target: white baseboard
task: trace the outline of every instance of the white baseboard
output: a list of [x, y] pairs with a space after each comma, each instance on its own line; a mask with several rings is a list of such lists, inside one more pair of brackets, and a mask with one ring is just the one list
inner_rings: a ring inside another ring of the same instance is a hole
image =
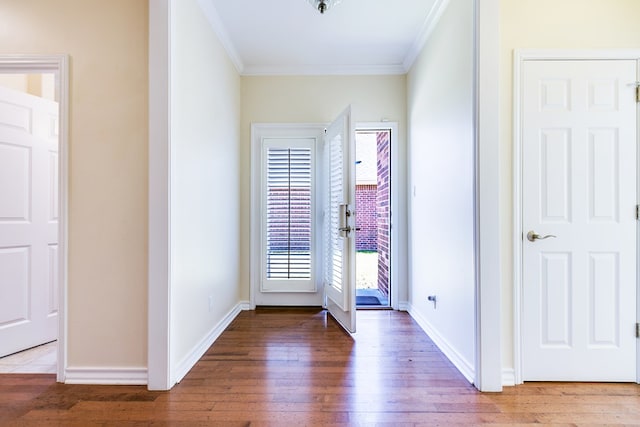
[[408, 301], [399, 301], [397, 310], [406, 312], [410, 310], [409, 309], [410, 305]]
[[475, 381], [475, 370], [472, 364], [471, 364], [443, 337], [438, 333], [436, 329], [432, 327], [430, 323], [409, 303], [407, 309], [407, 310], [411, 316], [442, 352], [472, 385]]
[[147, 368], [110, 368], [106, 367], [96, 368], [85, 368], [87, 367], [77, 368], [70, 367], [65, 370], [65, 378], [64, 382], [67, 384], [80, 384], [103, 385], [147, 385], [148, 379]]
[[502, 374], [502, 385], [505, 386], [514, 386], [516, 385], [515, 374], [515, 370], [511, 368], [507, 369], [503, 369]]
[[242, 311], [250, 310], [251, 304], [247, 301], [241, 301], [230, 311], [222, 319], [180, 362], [172, 374], [172, 383], [175, 384], [181, 381], [205, 353], [208, 349], [237, 316]]

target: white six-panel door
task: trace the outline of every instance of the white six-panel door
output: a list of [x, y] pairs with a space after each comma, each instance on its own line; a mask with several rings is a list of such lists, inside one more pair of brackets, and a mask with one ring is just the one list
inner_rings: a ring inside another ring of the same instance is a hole
[[9, 354], [57, 339], [58, 286], [58, 138], [58, 103], [0, 87], [0, 357]]
[[637, 63], [633, 60], [574, 61], [525, 61], [523, 65], [522, 92], [522, 281], [522, 380], [613, 381], [636, 381], [636, 269], [637, 137], [635, 83], [637, 79]]

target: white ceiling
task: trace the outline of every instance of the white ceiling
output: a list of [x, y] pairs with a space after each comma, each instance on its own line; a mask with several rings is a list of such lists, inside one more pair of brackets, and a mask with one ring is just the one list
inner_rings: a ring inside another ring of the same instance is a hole
[[446, 1], [439, 0], [345, 0], [322, 15], [306, 0], [199, 0], [201, 6], [239, 71], [243, 75], [294, 74], [402, 74], [408, 70], [427, 37], [430, 29], [437, 20]]

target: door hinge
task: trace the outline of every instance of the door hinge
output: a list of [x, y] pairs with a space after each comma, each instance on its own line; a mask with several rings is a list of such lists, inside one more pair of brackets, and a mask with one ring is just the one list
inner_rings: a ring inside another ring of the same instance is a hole
[[636, 205], [636, 206], [635, 212], [636, 220], [640, 220], [640, 205]]
[[635, 328], [635, 330], [636, 338], [640, 338], [640, 323], [636, 323]]
[[636, 101], [640, 103], [640, 84], [637, 84], [636, 87]]

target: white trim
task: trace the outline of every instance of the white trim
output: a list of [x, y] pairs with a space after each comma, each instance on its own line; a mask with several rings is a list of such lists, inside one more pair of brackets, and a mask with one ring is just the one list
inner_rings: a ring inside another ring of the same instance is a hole
[[521, 353], [522, 343], [520, 331], [521, 327], [521, 291], [522, 283], [521, 279], [522, 263], [522, 226], [521, 193], [522, 189], [521, 176], [522, 171], [521, 156], [521, 117], [520, 113], [521, 93], [520, 87], [522, 59], [517, 50], [514, 54], [513, 73], [513, 155], [512, 163], [513, 173], [513, 231], [512, 235], [513, 253], [513, 343], [514, 384], [522, 384], [522, 368], [521, 363], [522, 357]]
[[216, 9], [212, 0], [197, 0], [197, 2], [219, 40], [237, 71], [242, 74], [244, 69], [244, 65], [236, 49], [229, 36], [225, 26]]
[[375, 64], [369, 65], [341, 65], [319, 64], [317, 65], [293, 64], [288, 65], [268, 66], [269, 65], [259, 66], [246, 66], [240, 75], [245, 76], [279, 76], [296, 75], [315, 76], [338, 75], [402, 75], [407, 72], [402, 64], [390, 65]]
[[172, 383], [175, 384], [181, 381], [219, 337], [238, 315], [241, 311], [250, 309], [250, 303], [247, 301], [241, 301], [228, 312], [217, 325], [213, 327], [205, 337], [200, 340], [177, 365], [172, 376]]
[[[636, 235], [637, 242], [636, 271], [637, 288], [636, 293], [636, 322], [640, 324], [640, 227], [637, 226]], [[636, 382], [640, 385], [640, 340], [638, 338], [636, 348]], [[637, 184], [637, 202], [640, 201], [640, 173], [637, 171], [640, 170], [640, 150], [638, 150], [636, 162]], [[637, 104], [636, 125], [636, 136], [640, 141], [640, 104]], [[636, 78], [637, 82], [640, 82], [640, 57], [636, 60], [637, 73]]]
[[475, 241], [476, 249], [476, 374], [475, 384], [480, 391], [502, 391], [502, 334], [501, 318], [503, 308], [501, 298], [501, 251], [500, 244], [501, 224], [500, 201], [500, 151], [500, 39], [499, 34], [500, 12], [500, 0], [475, 0], [475, 28], [476, 104], [474, 113], [476, 122], [476, 233]]
[[408, 282], [406, 280], [400, 281], [399, 278], [400, 241], [400, 225], [402, 218], [406, 218], [406, 210], [401, 211], [399, 198], [400, 192], [399, 172], [401, 169], [399, 166], [399, 153], [398, 122], [383, 122], [358, 122], [355, 126], [356, 132], [360, 130], [390, 130], [391, 134], [391, 195], [391, 219], [390, 224], [391, 228], [390, 233], [391, 245], [390, 249], [391, 257], [391, 273], [389, 278], [391, 291], [391, 307], [395, 310], [400, 310], [399, 298], [400, 292], [400, 286], [406, 292]]
[[400, 311], [408, 312], [410, 307], [410, 302], [406, 301], [399, 301], [397, 310]]
[[515, 386], [516, 384], [515, 375], [515, 371], [514, 369], [510, 369], [504, 368], [502, 374], [502, 385], [505, 386]]
[[147, 385], [147, 368], [118, 368], [114, 367], [88, 368], [66, 368], [66, 384], [110, 385]]
[[67, 318], [68, 296], [68, 222], [69, 212], [68, 208], [69, 190], [69, 68], [69, 56], [64, 54], [56, 55], [0, 55], [0, 73], [42, 73], [47, 72], [55, 74], [59, 92], [59, 102], [58, 175], [59, 192], [58, 197], [59, 208], [58, 235], [59, 261], [58, 259], [59, 306], [58, 310], [57, 381], [64, 382], [67, 363], [67, 348], [68, 322]]
[[420, 327], [441, 351], [469, 382], [473, 384], [476, 377], [475, 371], [472, 363], [467, 360], [442, 336], [438, 333], [436, 329], [431, 326], [427, 319], [420, 314], [419, 310], [415, 310], [410, 303], [407, 311]]
[[436, 0], [433, 5], [417, 37], [404, 58], [403, 65], [405, 72], [408, 72], [419, 55], [433, 32], [449, 4], [449, 0]]
[[[522, 237], [522, 116], [521, 108], [522, 96], [522, 66], [525, 61], [574, 60], [640, 60], [640, 49], [615, 49], [573, 50], [559, 49], [555, 50], [531, 49], [515, 49], [514, 53], [513, 72], [513, 172], [513, 203], [512, 210], [514, 227], [513, 232], [513, 343], [514, 365], [514, 384], [523, 384], [522, 373], [522, 288], [523, 284], [522, 271], [523, 242]], [[636, 352], [637, 364], [637, 382], [640, 383], [640, 341]], [[637, 321], [640, 321], [640, 279], [637, 285]], [[638, 127], [638, 133], [640, 136], [640, 106], [637, 121]], [[640, 167], [639, 160], [636, 167]], [[637, 186], [640, 190], [640, 181]]]
[[148, 201], [148, 384], [149, 390], [169, 390], [173, 385], [170, 378], [170, 324], [171, 282], [170, 223], [170, 122], [170, 91], [171, 25], [170, 0], [149, 0], [149, 135], [148, 172], [149, 176]]
[[514, 49], [514, 63], [529, 60], [536, 60], [540, 61], [553, 60], [633, 60], [640, 58], [640, 49], [577, 49], [573, 50], [565, 49]]

